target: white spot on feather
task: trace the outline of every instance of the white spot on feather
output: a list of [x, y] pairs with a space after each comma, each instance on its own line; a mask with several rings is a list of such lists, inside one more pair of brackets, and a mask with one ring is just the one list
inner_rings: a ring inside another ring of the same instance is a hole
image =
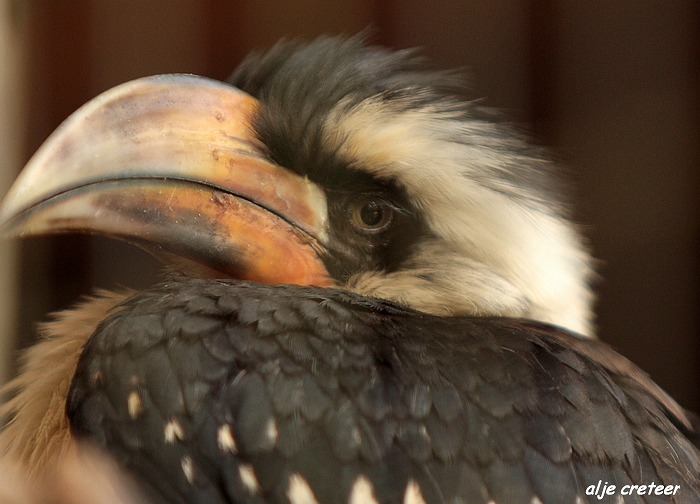
[[270, 442], [270, 444], [274, 446], [278, 437], [278, 431], [276, 423], [274, 419], [270, 418], [266, 426], [266, 433], [267, 437]]
[[249, 494], [258, 494], [260, 490], [260, 486], [253, 469], [251, 465], [245, 464], [241, 464], [239, 467], [239, 475], [242, 482]]
[[422, 494], [419, 486], [414, 480], [410, 480], [407, 485], [406, 490], [404, 496], [403, 504], [426, 504], [425, 500]]
[[289, 483], [287, 491], [287, 495], [291, 504], [318, 504], [318, 503], [307, 481], [299, 474], [296, 473], [289, 477]]
[[224, 451], [227, 451], [233, 454], [237, 454], [237, 446], [235, 440], [231, 431], [231, 427], [228, 423], [224, 423], [218, 430], [217, 437], [218, 447]]
[[143, 410], [143, 407], [141, 397], [138, 392], [132, 391], [129, 395], [127, 399], [127, 404], [129, 416], [134, 420], [136, 420]]
[[103, 379], [103, 375], [101, 371], [97, 370], [91, 377], [91, 381], [93, 386], [97, 386], [101, 385]]
[[189, 484], [192, 484], [194, 480], [194, 464], [190, 456], [184, 456], [181, 460], [181, 467], [184, 474]]
[[350, 433], [350, 437], [354, 445], [358, 446], [360, 445], [362, 440], [361, 435], [360, 429], [358, 427], [354, 427], [351, 431]]
[[368, 479], [364, 475], [360, 475], [356, 479], [351, 489], [348, 504], [379, 504], [374, 494], [372, 485]]
[[541, 500], [540, 500], [538, 496], [533, 496], [530, 502], [530, 504], [543, 504]]
[[166, 444], [173, 444], [177, 440], [184, 440], [184, 431], [181, 425], [177, 420], [173, 419], [166, 424], [164, 430], [164, 436]]

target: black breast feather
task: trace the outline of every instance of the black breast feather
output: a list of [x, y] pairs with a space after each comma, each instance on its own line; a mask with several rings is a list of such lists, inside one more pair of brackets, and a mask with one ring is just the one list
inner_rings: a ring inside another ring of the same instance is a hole
[[[686, 413], [633, 365], [599, 342], [584, 340], [543, 324], [503, 318], [444, 318], [427, 315], [384, 302], [329, 289], [184, 279], [170, 281], [133, 297], [101, 324], [83, 351], [69, 395], [67, 410], [73, 432], [104, 447], [135, 475], [153, 501], [178, 503], [287, 502], [291, 482], [301, 476], [321, 504], [346, 502], [360, 475], [369, 481], [377, 502], [402, 502], [409, 481], [414, 481], [427, 503], [448, 502], [513, 504], [536, 502], [549, 503], [614, 502], [618, 495], [599, 500], [584, 493], [587, 487], [601, 480], [621, 487], [626, 484], [681, 485], [674, 502], [700, 502], [700, 451], [692, 444], [693, 428]], [[639, 496], [625, 502], [646, 502]]]

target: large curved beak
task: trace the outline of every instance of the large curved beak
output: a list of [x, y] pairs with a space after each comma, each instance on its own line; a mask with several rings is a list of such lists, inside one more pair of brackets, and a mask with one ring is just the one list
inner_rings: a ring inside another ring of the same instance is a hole
[[332, 283], [320, 258], [327, 242], [327, 209], [324, 193], [314, 183], [266, 160], [248, 124], [259, 103], [254, 98], [226, 84], [194, 76], [167, 75], [136, 80], [109, 90], [73, 113], [44, 143], [22, 171], [0, 207], [0, 222], [7, 234], [25, 236], [75, 231], [101, 233], [134, 242], [161, 257], [177, 257], [227, 276], [264, 282], [327, 285]]

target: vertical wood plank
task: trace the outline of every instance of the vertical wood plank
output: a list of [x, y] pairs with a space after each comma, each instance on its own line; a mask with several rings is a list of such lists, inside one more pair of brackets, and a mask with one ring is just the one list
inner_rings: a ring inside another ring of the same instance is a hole
[[[59, 124], [89, 97], [90, 73], [89, 48], [89, 0], [71, 0], [64, 2], [27, 2], [29, 28], [28, 67], [28, 147], [27, 158]], [[22, 254], [21, 267], [22, 286], [20, 294], [20, 322], [18, 346], [23, 347], [34, 341], [37, 321], [44, 320], [46, 312], [67, 306], [82, 294], [89, 292], [90, 274], [89, 238], [85, 236], [62, 236], [26, 240], [21, 243]]]
[[250, 49], [247, 21], [247, 6], [245, 0], [208, 0], [202, 3], [204, 12], [203, 19], [204, 25], [206, 60], [206, 75], [219, 80], [226, 80], [230, 75], [235, 67], [245, 56]]
[[529, 40], [528, 11], [530, 0], [435, 0], [428, 2], [418, 0], [404, 0], [395, 2], [391, 8], [391, 34], [393, 47], [418, 47], [421, 53], [427, 55], [431, 64], [440, 68], [461, 68], [469, 80], [469, 98], [483, 99], [485, 104], [506, 110], [508, 118], [521, 122], [529, 122], [530, 101], [530, 75], [528, 70]]
[[[26, 71], [25, 66], [27, 35], [27, 13], [26, 4], [16, 0], [0, 3], [0, 68], [4, 69], [0, 74], [0, 151], [3, 155], [0, 159], [0, 196], [5, 194], [22, 165], [24, 158], [24, 142], [26, 97], [23, 91], [26, 86]], [[15, 338], [19, 319], [17, 314], [19, 289], [19, 246], [16, 241], [0, 240], [0, 328], [0, 386], [9, 378], [14, 355]]]
[[700, 175], [699, 128], [697, 104], [698, 88], [696, 2], [683, 0], [661, 4], [648, 0], [591, 1], [561, 1], [561, 72], [559, 76], [560, 146], [577, 176], [583, 221], [588, 224], [603, 280], [598, 284], [600, 336], [637, 364], [683, 405], [694, 410], [700, 407], [700, 369], [697, 356], [700, 352], [700, 294], [698, 250], [698, 202]]
[[531, 0], [529, 7], [529, 59], [531, 104], [530, 113], [533, 134], [538, 142], [548, 145], [555, 145], [557, 137], [558, 124], [557, 108], [559, 45], [559, 2], [555, 0]]
[[396, 12], [397, 7], [396, 0], [373, 0], [371, 5], [372, 25], [371, 40], [378, 44], [390, 47], [397, 47], [398, 41], [397, 39], [396, 26], [397, 17]]
[[297, 38], [308, 40], [324, 34], [338, 34], [353, 35], [370, 26], [372, 22], [372, 0], [338, 0], [331, 2], [324, 0], [207, 0], [204, 7], [207, 12], [205, 30], [209, 38], [207, 45], [208, 75], [218, 79], [226, 79], [235, 67], [251, 50], [268, 48], [282, 38], [292, 39]]

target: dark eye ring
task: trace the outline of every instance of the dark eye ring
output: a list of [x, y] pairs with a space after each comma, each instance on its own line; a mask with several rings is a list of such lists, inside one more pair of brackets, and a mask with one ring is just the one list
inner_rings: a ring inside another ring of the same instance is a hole
[[387, 227], [390, 223], [393, 217], [393, 207], [380, 199], [373, 198], [359, 200], [353, 203], [351, 209], [351, 219], [353, 224], [360, 229], [367, 231], [380, 231]]

